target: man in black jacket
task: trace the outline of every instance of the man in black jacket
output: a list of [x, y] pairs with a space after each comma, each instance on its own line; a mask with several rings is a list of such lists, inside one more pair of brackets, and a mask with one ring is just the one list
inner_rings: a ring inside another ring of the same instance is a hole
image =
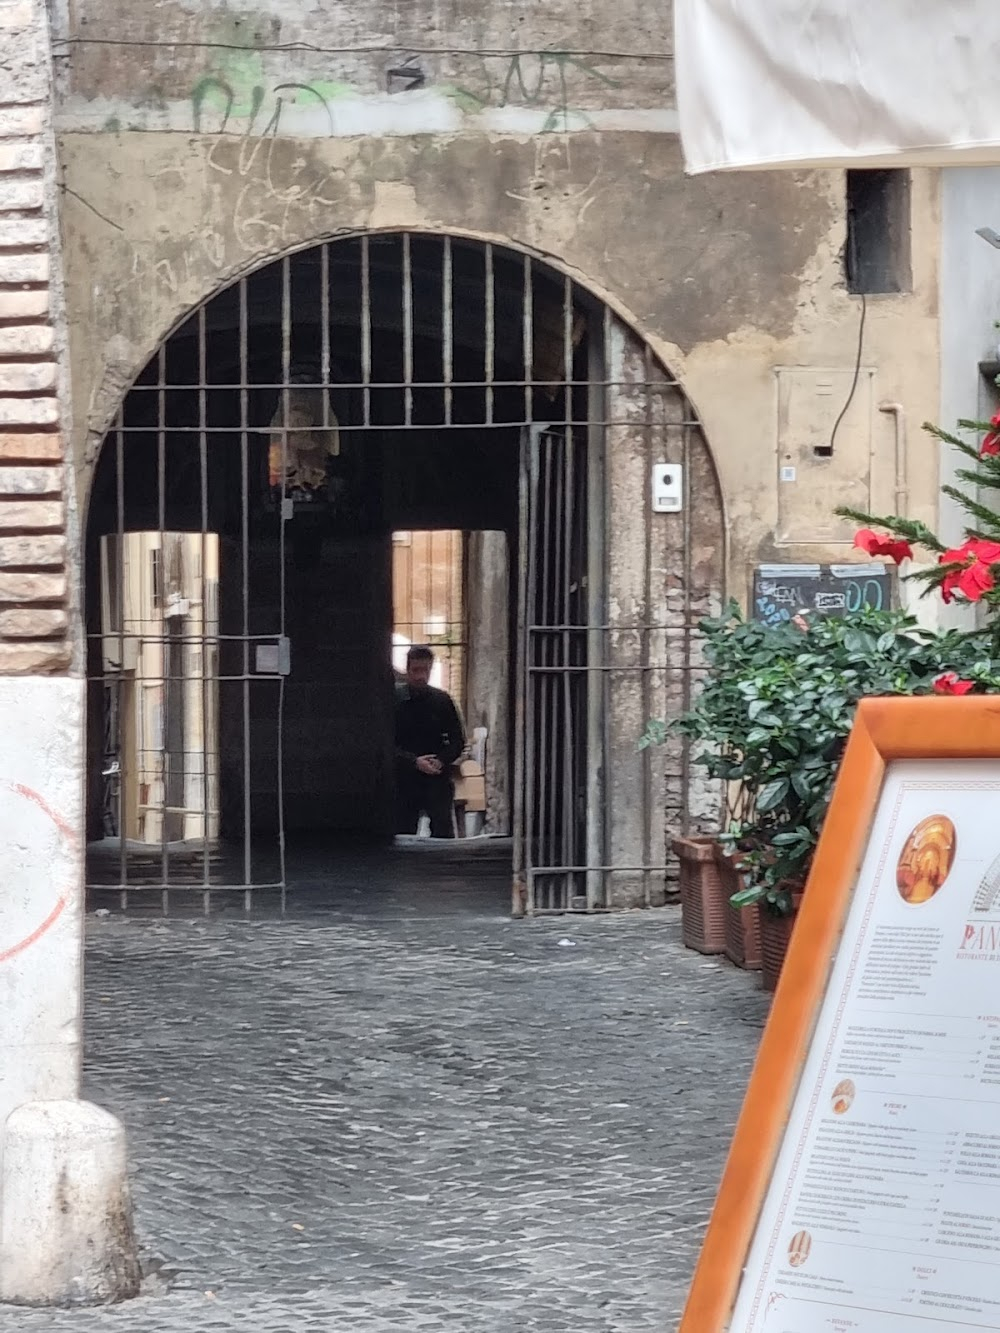
[[406, 680], [396, 686], [395, 723], [396, 767], [396, 832], [402, 834], [416, 834], [420, 813], [429, 815], [432, 838], [454, 838], [454, 786], [450, 768], [464, 751], [465, 741], [462, 723], [453, 701], [445, 691], [432, 687], [429, 682], [434, 659], [432, 651], [425, 647], [412, 647], [407, 654]]

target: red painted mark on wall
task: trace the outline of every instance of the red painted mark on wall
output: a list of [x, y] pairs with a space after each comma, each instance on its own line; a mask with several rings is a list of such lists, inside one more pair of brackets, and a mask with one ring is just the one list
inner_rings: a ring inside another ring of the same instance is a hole
[[[0, 963], [8, 961], [26, 950], [43, 937], [58, 920], [74, 896], [70, 891], [59, 893], [53, 906], [44, 920], [24, 937], [10, 947], [0, 948]], [[76, 842], [76, 834], [68, 822], [49, 805], [39, 793], [20, 783], [0, 781], [0, 787], [30, 802], [50, 819], [65, 842], [72, 848]]]

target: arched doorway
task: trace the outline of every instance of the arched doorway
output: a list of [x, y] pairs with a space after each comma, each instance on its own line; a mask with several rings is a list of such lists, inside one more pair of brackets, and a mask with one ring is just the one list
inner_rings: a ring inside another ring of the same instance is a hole
[[307, 835], [391, 837], [394, 548], [416, 533], [460, 534], [461, 623], [425, 602], [420, 637], [446, 650], [472, 728], [486, 730], [492, 830], [513, 835], [515, 911], [597, 910], [662, 901], [669, 836], [695, 820], [685, 754], [677, 746], [638, 756], [634, 744], [647, 718], [677, 711], [689, 698], [696, 621], [722, 597], [724, 528], [716, 474], [696, 418], [678, 385], [630, 329], [572, 278], [524, 252], [447, 236], [391, 232], [342, 238], [275, 261], [210, 298], [163, 343], [127, 394], [95, 467], [87, 527], [87, 601], [90, 687], [89, 882], [121, 891], [188, 892], [285, 893], [293, 842]]

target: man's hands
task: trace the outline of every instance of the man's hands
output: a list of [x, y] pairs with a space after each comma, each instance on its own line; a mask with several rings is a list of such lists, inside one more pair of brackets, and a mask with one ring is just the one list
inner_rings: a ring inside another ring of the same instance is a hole
[[429, 776], [437, 776], [441, 774], [442, 770], [442, 763], [436, 756], [430, 755], [417, 757], [416, 764], [417, 770], [422, 773]]

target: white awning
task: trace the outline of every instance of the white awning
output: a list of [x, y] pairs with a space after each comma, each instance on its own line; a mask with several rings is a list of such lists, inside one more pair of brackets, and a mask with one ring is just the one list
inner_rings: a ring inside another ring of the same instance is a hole
[[692, 174], [715, 170], [821, 166], [927, 166], [1000, 164], [1000, 3], [996, 0], [675, 0], [675, 61], [680, 128], [686, 168]]

